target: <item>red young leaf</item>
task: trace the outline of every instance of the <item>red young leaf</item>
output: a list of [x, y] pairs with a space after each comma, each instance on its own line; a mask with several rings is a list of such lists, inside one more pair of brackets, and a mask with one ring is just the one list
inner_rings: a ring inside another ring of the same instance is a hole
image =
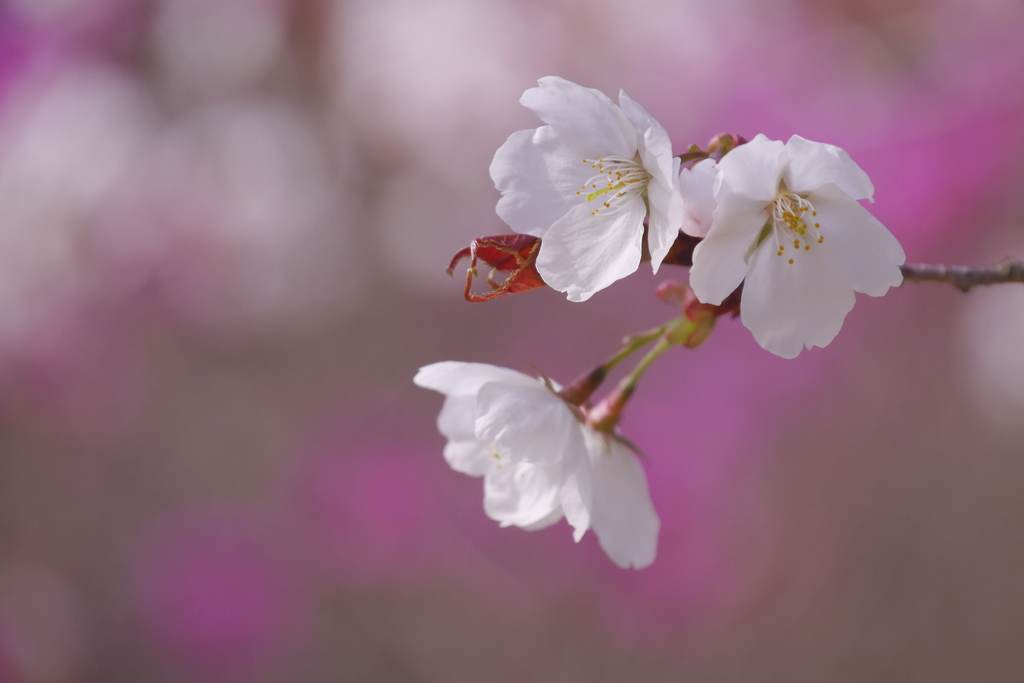
[[[459, 251], [453, 258], [447, 270], [451, 276], [456, 265], [465, 258], [470, 258], [470, 266], [467, 272], [464, 295], [467, 300], [473, 302], [483, 302], [508, 294], [518, 293], [545, 286], [544, 282], [536, 268], [535, 261], [541, 242], [539, 238], [533, 236], [520, 234], [482, 237], [474, 240], [470, 246]], [[471, 293], [473, 279], [478, 276], [477, 267], [478, 260], [491, 267], [486, 281], [493, 291], [480, 295]], [[494, 281], [493, 276], [496, 271], [509, 273], [508, 277], [501, 283]]]

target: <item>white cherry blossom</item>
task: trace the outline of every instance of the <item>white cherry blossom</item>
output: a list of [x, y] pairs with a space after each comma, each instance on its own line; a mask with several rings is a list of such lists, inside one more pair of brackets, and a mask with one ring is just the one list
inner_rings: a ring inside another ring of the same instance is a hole
[[654, 561], [660, 523], [650, 497], [644, 472], [636, 456], [616, 438], [586, 426], [578, 409], [564, 402], [544, 381], [504, 368], [486, 364], [447, 361], [422, 367], [413, 381], [419, 386], [441, 392], [447, 397], [438, 419], [438, 429], [448, 440], [443, 456], [454, 470], [484, 479], [484, 506], [486, 514], [504, 526], [516, 526], [529, 530], [542, 529], [565, 517], [573, 529], [576, 542], [592, 527], [606, 553], [618, 566], [644, 568]]
[[856, 291], [878, 297], [903, 281], [899, 266], [905, 262], [904, 251], [892, 234], [857, 201], [872, 198], [874, 189], [866, 173], [840, 148], [794, 136], [785, 144], [760, 135], [731, 151], [719, 162], [714, 191], [715, 207], [710, 228], [694, 252], [690, 283], [700, 302], [718, 305], [744, 281], [741, 303], [741, 319], [762, 347], [784, 358], [794, 358], [806, 347], [825, 346], [833, 340], [854, 303]]
[[599, 90], [589, 89], [557, 77], [540, 78], [539, 87], [526, 90], [520, 101], [548, 125], [515, 133], [497, 150], [490, 168], [491, 177], [502, 194], [496, 212], [515, 231], [543, 238], [536, 266], [547, 284], [575, 301], [583, 301], [615, 281], [635, 272], [641, 260], [645, 216], [649, 215], [647, 241], [655, 273], [677, 236], [683, 220], [683, 202], [679, 188], [679, 159], [672, 156], [671, 143], [664, 128], [624, 92], [620, 91], [618, 107]]

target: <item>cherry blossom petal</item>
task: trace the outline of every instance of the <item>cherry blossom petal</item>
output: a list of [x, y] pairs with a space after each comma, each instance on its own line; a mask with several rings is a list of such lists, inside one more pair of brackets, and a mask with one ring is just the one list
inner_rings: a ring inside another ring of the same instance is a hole
[[537, 267], [545, 282], [555, 290], [566, 292], [571, 301], [585, 301], [595, 293], [614, 282], [635, 272], [639, 264], [642, 252], [643, 220], [646, 210], [643, 200], [636, 198], [610, 213], [591, 214], [590, 202], [575, 207], [553, 225], [545, 236], [537, 260]]
[[454, 394], [446, 398], [437, 420], [438, 431], [444, 436], [450, 439], [475, 439], [475, 425], [476, 401], [475, 394]]
[[826, 346], [838, 334], [846, 315], [853, 308], [855, 297], [845, 267], [828, 240], [808, 251], [795, 254], [795, 263], [789, 265], [787, 256], [778, 256], [770, 237], [752, 254], [741, 302], [741, 320], [763, 348], [784, 358], [795, 358], [805, 347]]
[[594, 174], [589, 165], [581, 162], [592, 150], [578, 150], [570, 146], [565, 138], [549, 125], [533, 130], [525, 130], [515, 133], [497, 150], [490, 167], [491, 178], [502, 195], [497, 204], [496, 213], [516, 232], [543, 237], [551, 225], [566, 213], [572, 205], [582, 201], [574, 192]]
[[903, 249], [894, 236], [860, 204], [854, 201], [833, 185], [827, 185], [810, 195], [809, 199], [818, 213], [817, 221], [822, 225], [822, 233], [840, 257], [847, 269], [854, 290], [873, 296], [882, 296], [892, 287], [899, 286], [904, 279], [899, 266], [905, 263], [906, 257]]
[[652, 181], [648, 187], [650, 213], [647, 232], [647, 238], [653, 271], [657, 273], [661, 264], [677, 238], [682, 221], [682, 202], [679, 193], [666, 189], [659, 183]]
[[549, 520], [559, 508], [559, 487], [562, 464], [517, 463], [493, 468], [484, 478], [484, 507], [487, 515], [504, 526], [532, 526]]
[[574, 541], [579, 542], [591, 524], [591, 511], [593, 496], [593, 485], [587, 441], [582, 426], [571, 431], [564, 454], [564, 464], [560, 494], [561, 507], [568, 522], [574, 529]]
[[789, 162], [782, 177], [788, 190], [805, 195], [829, 183], [834, 184], [848, 196], [857, 200], [871, 198], [875, 190], [868, 176], [850, 157], [844, 150], [833, 145], [807, 140], [794, 134], [786, 144]]
[[[678, 165], [674, 169], [671, 141], [664, 127], [657, 121], [640, 105], [628, 96], [624, 91], [620, 91], [619, 105], [623, 113], [637, 133], [637, 149], [644, 167], [653, 178], [669, 191], [678, 186]], [[677, 158], [674, 164], [678, 164]]]
[[473, 363], [453, 361], [444, 361], [421, 367], [412, 381], [418, 386], [450, 395], [462, 395], [475, 394], [484, 383], [495, 381], [503, 381], [529, 385], [536, 384], [536, 380], [515, 370], [483, 363]]
[[714, 188], [718, 173], [717, 161], [710, 159], [704, 159], [688, 169], [683, 169], [679, 175], [680, 190], [685, 208], [682, 227], [684, 233], [697, 237], [705, 237], [711, 227], [714, 211], [717, 205], [714, 194]]
[[571, 430], [578, 428], [576, 419], [566, 404], [537, 381], [532, 387], [496, 382], [483, 385], [476, 396], [476, 435], [480, 441], [492, 445], [503, 461], [555, 462], [563, 457]]
[[[651, 257], [651, 264], [654, 272], [657, 273], [665, 257], [678, 237], [684, 214], [684, 206], [683, 199], [678, 187], [667, 187], [654, 178], [648, 185], [648, 195], [650, 214], [647, 233], [648, 247]], [[680, 160], [674, 157], [672, 167], [672, 175], [677, 178]]]
[[779, 189], [779, 181], [788, 159], [783, 142], [770, 140], [760, 133], [753, 140], [730, 151], [718, 164], [720, 175], [717, 182], [726, 185], [736, 195], [765, 203], [772, 201]]
[[449, 396], [445, 401], [437, 421], [438, 429], [448, 440], [443, 452], [445, 459], [454, 470], [475, 477], [483, 476], [493, 465], [493, 459], [489, 449], [475, 437], [475, 427], [476, 399], [474, 394]]
[[639, 569], [649, 566], [655, 560], [660, 522], [651, 499], [644, 471], [637, 457], [618, 441], [595, 435], [592, 440], [592, 447], [594, 490], [591, 517], [592, 526], [601, 546], [615, 564], [623, 568], [633, 567]]
[[619, 102], [623, 112], [637, 131], [638, 151], [642, 164], [651, 177], [648, 187], [648, 203], [650, 210], [650, 218], [647, 233], [652, 269], [656, 274], [665, 256], [678, 236], [683, 217], [683, 201], [679, 189], [679, 172], [680, 160], [672, 156], [672, 146], [667, 132], [647, 111], [624, 92], [620, 91]]
[[443, 456], [445, 460], [453, 470], [474, 477], [484, 476], [493, 466], [491, 451], [480, 442], [475, 439], [450, 439], [443, 450]]
[[571, 136], [581, 148], [584, 156], [595, 157], [610, 154], [632, 157], [637, 151], [636, 133], [623, 113], [605, 94], [595, 89], [587, 88], [558, 77], [545, 77], [538, 80], [540, 87], [528, 89], [520, 99], [521, 104], [534, 110], [542, 121], [557, 128], [567, 138]]
[[749, 268], [747, 257], [768, 217], [762, 201], [743, 198], [721, 187], [718, 205], [715, 211], [711, 230], [695, 249], [693, 255], [693, 265], [690, 271], [690, 284], [697, 298], [703, 303], [718, 305], [738, 287], [746, 275]]
[[418, 386], [446, 393], [447, 397], [437, 420], [438, 429], [448, 440], [444, 450], [444, 458], [454, 470], [472, 476], [483, 476], [493, 465], [492, 451], [475, 437], [476, 407], [476, 394], [484, 383], [495, 381], [503, 381], [515, 385], [536, 386], [537, 380], [513, 370], [487, 364], [448, 361], [422, 367], [413, 380]]
[[560, 521], [564, 516], [561, 508], [556, 508], [547, 516], [536, 522], [529, 524], [520, 525], [523, 530], [530, 531], [537, 531], [548, 527]]

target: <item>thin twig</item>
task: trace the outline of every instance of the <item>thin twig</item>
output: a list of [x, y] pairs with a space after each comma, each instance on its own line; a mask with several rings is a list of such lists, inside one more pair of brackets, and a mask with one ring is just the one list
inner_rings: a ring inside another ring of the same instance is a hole
[[900, 266], [904, 276], [904, 283], [909, 282], [946, 282], [965, 292], [976, 286], [1004, 283], [1024, 283], [1024, 262], [1014, 259], [1009, 259], [996, 266], [976, 267], [918, 264], [911, 264]]

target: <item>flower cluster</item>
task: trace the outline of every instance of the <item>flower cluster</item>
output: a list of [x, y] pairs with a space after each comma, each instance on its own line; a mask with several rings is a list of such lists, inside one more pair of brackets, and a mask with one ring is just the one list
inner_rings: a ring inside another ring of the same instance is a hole
[[[640, 376], [659, 354], [674, 344], [694, 349], [706, 340], [718, 316], [738, 315], [762, 347], [783, 358], [795, 358], [806, 348], [827, 346], [838, 333], [859, 292], [878, 297], [902, 283], [905, 254], [893, 235], [858, 202], [872, 199], [874, 189], [866, 173], [840, 148], [793, 135], [786, 143], [758, 135], [749, 141], [734, 135], [717, 136], [705, 150], [695, 146], [675, 157], [666, 129], [623, 91], [617, 105], [601, 92], [550, 76], [525, 92], [520, 102], [534, 111], [545, 125], [513, 133], [495, 154], [489, 173], [501, 195], [496, 212], [517, 234], [479, 238], [452, 261], [470, 257], [465, 296], [475, 302], [547, 285], [579, 303], [635, 271], [647, 259], [656, 273], [665, 262], [690, 267], [690, 284], [666, 283], [658, 291], [663, 300], [681, 305], [683, 315], [635, 343], [630, 341], [599, 374], [648, 342], [660, 340], [617, 389], [595, 408], [582, 406], [589, 395], [569, 402], [550, 383], [490, 365], [447, 362], [421, 368], [415, 382], [447, 395], [438, 426], [449, 441], [444, 455], [455, 470], [484, 478], [486, 513], [502, 524], [536, 530], [565, 517], [579, 538], [591, 526], [607, 552], [618, 565], [641, 567], [653, 562], [658, 525], [640, 464], [614, 428]], [[492, 267], [487, 295], [470, 293], [479, 260]], [[510, 274], [503, 284], [492, 279], [496, 271]]]
[[825, 346], [836, 336], [859, 291], [876, 297], [902, 282], [903, 251], [893, 236], [857, 202], [873, 195], [871, 180], [841, 148], [794, 136], [785, 144], [761, 135], [722, 154], [709, 153], [680, 172], [681, 157], [673, 157], [666, 130], [622, 91], [618, 107], [600, 92], [550, 76], [525, 93], [521, 103], [533, 109], [547, 125], [513, 134], [497, 152], [491, 166], [491, 177], [502, 194], [496, 212], [517, 232], [542, 238], [535, 266], [546, 284], [579, 302], [638, 269], [645, 236], [652, 266], [656, 272], [682, 231], [703, 240], [693, 253], [691, 283], [700, 302], [718, 305], [744, 282], [740, 317], [764, 349], [791, 359], [805, 347]]

